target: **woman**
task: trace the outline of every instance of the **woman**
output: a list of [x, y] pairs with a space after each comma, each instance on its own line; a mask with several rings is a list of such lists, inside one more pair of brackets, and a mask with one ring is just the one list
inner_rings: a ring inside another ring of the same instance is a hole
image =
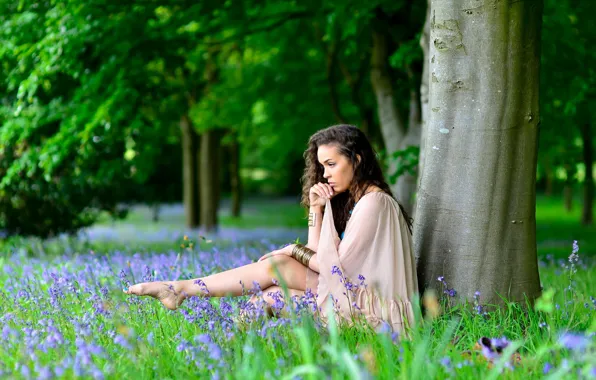
[[302, 204], [309, 208], [309, 223], [308, 242], [306, 246], [293, 244], [265, 255], [254, 263], [198, 279], [167, 282], [152, 282], [133, 285], [125, 293], [151, 296], [158, 299], [168, 308], [174, 310], [189, 296], [243, 296], [243, 284], [258, 283], [263, 291], [263, 300], [272, 305], [276, 300], [269, 295], [283, 290], [277, 284], [285, 283], [291, 296], [304, 294], [308, 288], [317, 296], [317, 305], [324, 320], [332, 306], [336, 317], [349, 321], [355, 316], [362, 316], [375, 328], [387, 322], [394, 331], [402, 331], [405, 323], [412, 322], [413, 315], [410, 299], [418, 293], [415, 263], [412, 252], [411, 222], [402, 206], [395, 201], [384, 178], [373, 148], [365, 136], [358, 128], [348, 125], [337, 125], [317, 132], [311, 137], [305, 154], [306, 166], [303, 178]]

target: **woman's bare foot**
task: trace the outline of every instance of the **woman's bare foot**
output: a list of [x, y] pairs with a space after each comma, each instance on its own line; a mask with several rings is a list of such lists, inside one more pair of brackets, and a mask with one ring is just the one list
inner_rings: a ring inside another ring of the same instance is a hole
[[159, 300], [167, 308], [171, 310], [176, 310], [189, 295], [184, 291], [183, 281], [174, 281], [166, 282], [156, 281], [154, 282], [149, 282], [137, 284], [130, 286], [128, 290], [124, 290], [126, 294], [141, 296], [150, 296]]

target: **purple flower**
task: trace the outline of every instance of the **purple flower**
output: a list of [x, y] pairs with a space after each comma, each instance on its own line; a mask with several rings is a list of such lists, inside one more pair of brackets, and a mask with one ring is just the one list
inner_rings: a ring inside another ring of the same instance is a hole
[[563, 334], [559, 337], [559, 343], [564, 347], [570, 350], [575, 351], [584, 351], [589, 344], [589, 339], [585, 336], [580, 334], [567, 332]]
[[481, 346], [484, 357], [490, 361], [494, 361], [500, 357], [502, 353], [509, 344], [509, 341], [504, 337], [500, 338], [496, 338], [490, 339], [486, 337], [483, 337], [478, 341]]
[[546, 362], [543, 368], [543, 374], [548, 374], [553, 367], [549, 362]]
[[441, 359], [440, 364], [447, 369], [451, 369], [451, 362], [450, 358], [446, 356]]
[[331, 274], [333, 275], [334, 274], [338, 274], [340, 277], [344, 275], [342, 273], [338, 266], [335, 266], [335, 264], [332, 268]]

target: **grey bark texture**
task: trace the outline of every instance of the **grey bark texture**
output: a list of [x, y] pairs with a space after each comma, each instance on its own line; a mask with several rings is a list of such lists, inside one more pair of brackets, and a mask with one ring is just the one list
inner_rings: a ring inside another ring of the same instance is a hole
[[[373, 31], [373, 44], [371, 60], [371, 80], [377, 103], [377, 108], [381, 130], [386, 150], [389, 155], [396, 151], [405, 149], [409, 145], [419, 145], [420, 139], [419, 122], [407, 129], [395, 103], [394, 92], [388, 66], [389, 60], [387, 41], [387, 36], [381, 32]], [[405, 209], [411, 215], [414, 209], [414, 195], [416, 188], [416, 178], [406, 173], [399, 177], [395, 184], [390, 185], [392, 192]], [[390, 173], [395, 172], [397, 167], [395, 161], [391, 161], [389, 168]]]
[[425, 146], [426, 148], [425, 140], [428, 118], [429, 88], [429, 70], [430, 58], [429, 53], [430, 45], [430, 15], [431, 1], [427, 0], [427, 4], [426, 19], [420, 39], [420, 44], [423, 54], [423, 61], [420, 90], [420, 106], [421, 110], [420, 127], [420, 135], [421, 133], [420, 143], [419, 160], [417, 182], [417, 188], [419, 188], [422, 176], [420, 174], [424, 171]]
[[541, 293], [536, 253], [535, 182], [539, 120], [539, 83], [542, 0], [510, 1], [432, 0], [430, 13], [430, 70], [428, 123], [425, 133], [424, 168], [418, 192], [416, 217], [414, 227], [414, 248], [417, 259], [420, 290], [432, 288], [442, 291], [437, 278], [443, 275], [449, 287], [456, 289], [459, 298], [471, 300], [476, 291], [480, 291], [482, 303], [502, 304], [501, 297], [514, 301], [532, 300]]

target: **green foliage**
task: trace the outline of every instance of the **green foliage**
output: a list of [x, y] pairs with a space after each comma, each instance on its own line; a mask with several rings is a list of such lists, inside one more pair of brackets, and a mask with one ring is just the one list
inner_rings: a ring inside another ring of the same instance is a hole
[[[412, 145], [400, 150], [392, 153], [389, 158], [389, 162], [396, 161], [396, 171], [392, 173], [388, 173], [389, 183], [394, 184], [400, 176], [406, 173], [415, 176], [417, 172], [418, 167], [420, 150], [419, 146], [412, 146]], [[389, 164], [387, 166], [391, 167]]]
[[546, 0], [544, 3], [541, 54], [541, 89], [540, 93], [541, 113], [538, 177], [544, 176], [548, 170], [551, 173], [560, 168], [569, 172], [570, 176], [574, 175], [575, 165], [583, 160], [581, 152], [583, 145], [579, 128], [586, 124], [593, 124], [592, 105], [595, 93], [596, 73], [594, 62], [596, 55], [591, 47], [595, 41], [596, 29], [593, 20], [592, 12], [588, 3], [574, 0]]

